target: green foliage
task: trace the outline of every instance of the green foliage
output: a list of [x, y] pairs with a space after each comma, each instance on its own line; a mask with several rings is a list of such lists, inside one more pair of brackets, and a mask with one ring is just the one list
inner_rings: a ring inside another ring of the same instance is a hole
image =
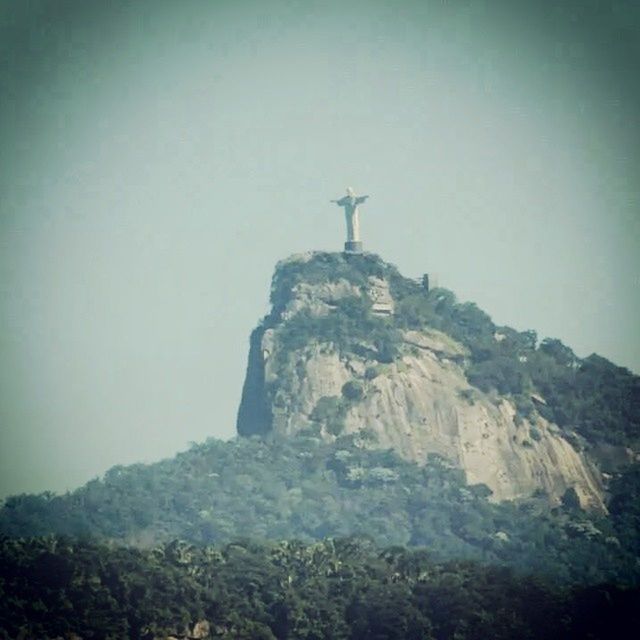
[[336, 396], [324, 396], [319, 399], [311, 414], [311, 419], [326, 426], [328, 432], [337, 436], [344, 430], [344, 420], [347, 408], [347, 404], [344, 399]]
[[544, 342], [538, 351], [533, 354], [527, 363], [526, 370], [536, 388], [540, 390], [547, 403], [547, 407], [538, 409], [547, 417], [560, 425], [573, 427], [583, 436], [592, 442], [604, 441], [615, 444], [629, 443], [640, 437], [640, 378], [624, 368], [618, 367], [600, 356], [593, 355], [580, 361], [560, 341], [550, 341], [551, 347]]
[[630, 550], [636, 557], [640, 557], [640, 464], [635, 464], [628, 467], [614, 478], [609, 487], [611, 498], [609, 505], [610, 516], [616, 536], [623, 547]]
[[[637, 629], [638, 594], [607, 585], [569, 591], [566, 584], [596, 585], [606, 580], [629, 586], [640, 584], [640, 465], [633, 465], [610, 480], [609, 518], [582, 512], [575, 489], [567, 489], [560, 508], [552, 508], [541, 494], [517, 503], [491, 503], [491, 490], [484, 485], [466, 486], [463, 472], [431, 454], [423, 467], [402, 460], [392, 452], [362, 448], [375, 435], [365, 427], [357, 434], [343, 435], [344, 419], [350, 405], [362, 399], [367, 382], [349, 382], [338, 396], [321, 398], [310, 416], [316, 423], [299, 436], [265, 441], [252, 437], [230, 442], [210, 441], [155, 465], [118, 466], [76, 491], [60, 496], [49, 493], [8, 497], [0, 510], [0, 579], [0, 638], [147, 638], [190, 634], [197, 619], [210, 620], [215, 638], [459, 638], [622, 638], [615, 625], [622, 622]], [[553, 422], [576, 430], [590, 442], [630, 443], [640, 436], [640, 378], [596, 355], [582, 360], [558, 340], [538, 341], [535, 332], [499, 327], [473, 303], [458, 303], [452, 293], [439, 288], [428, 292], [374, 256], [314, 255], [309, 261], [285, 263], [277, 270], [272, 289], [273, 312], [253, 337], [257, 349], [264, 328], [275, 327], [279, 348], [274, 355], [278, 383], [266, 390], [277, 407], [279, 376], [288, 368], [290, 355], [310, 344], [333, 344], [341, 353], [358, 353], [379, 363], [366, 369], [364, 380], [372, 380], [403, 353], [402, 330], [434, 327], [462, 343], [470, 353], [468, 380], [482, 390], [510, 395], [517, 405], [519, 422], [536, 411]], [[332, 312], [319, 318], [304, 311], [279, 322], [296, 283], [334, 282], [344, 278], [362, 293], [340, 300]], [[374, 317], [365, 290], [369, 276], [386, 277], [397, 306], [394, 318]], [[318, 437], [321, 426], [337, 437], [330, 445]], [[114, 546], [114, 541], [146, 547], [145, 551]], [[523, 572], [535, 572], [551, 582], [523, 577]], [[254, 540], [296, 539], [302, 542], [250, 542]], [[530, 427], [528, 438], [539, 441], [541, 433]], [[61, 534], [88, 539], [83, 542], [48, 534]], [[463, 399], [473, 403], [473, 393], [463, 392]], [[397, 545], [428, 548], [409, 551]]]
[[367, 367], [366, 371], [364, 376], [366, 380], [373, 380], [382, 373], [382, 367], [380, 365]]
[[574, 487], [569, 487], [564, 493], [561, 501], [564, 508], [569, 510], [576, 509], [580, 509], [580, 501], [578, 495]]
[[542, 437], [539, 430], [535, 427], [531, 426], [529, 429], [529, 435], [531, 439], [537, 442], [541, 441]]
[[521, 363], [505, 356], [499, 356], [470, 365], [467, 371], [467, 378], [471, 384], [486, 392], [495, 389], [503, 395], [518, 395], [524, 392], [526, 381], [526, 376]]
[[474, 390], [467, 388], [458, 390], [458, 397], [466, 401], [468, 404], [473, 405], [475, 400], [474, 397]]
[[365, 538], [329, 539], [309, 546], [298, 542], [258, 543], [246, 540], [216, 547], [197, 547], [178, 540], [146, 551], [57, 537], [0, 542], [0, 622], [0, 638], [112, 638], [194, 637], [196, 622], [207, 621], [211, 636], [224, 639], [389, 640], [455, 638], [459, 640], [580, 638], [601, 639], [620, 636], [617, 630], [637, 628], [639, 592], [604, 585], [574, 591], [504, 569], [486, 567], [470, 562], [437, 563], [423, 550], [409, 551], [400, 547], [378, 548]]
[[364, 386], [360, 381], [356, 380], [351, 380], [344, 384], [341, 390], [342, 394], [346, 400], [351, 401], [357, 401], [361, 400], [364, 396]]
[[[463, 472], [432, 454], [424, 467], [404, 461], [391, 451], [359, 448], [367, 432], [338, 437], [333, 444], [324, 443], [312, 434], [267, 442], [255, 437], [229, 442], [210, 440], [170, 459], [155, 464], [113, 468], [100, 480], [95, 480], [67, 495], [15, 496], [7, 499], [0, 512], [0, 532], [13, 537], [55, 533], [147, 544], [181, 538], [197, 544], [222, 543], [246, 536], [262, 539], [299, 539], [308, 542], [330, 536], [368, 534], [380, 545], [425, 545], [440, 559], [470, 558], [540, 572], [560, 581], [636, 583], [640, 578], [635, 560], [640, 529], [634, 502], [625, 501], [624, 483], [639, 484], [633, 474], [612, 484], [612, 519], [596, 517], [580, 511], [553, 510], [546, 502], [534, 498], [521, 504], [489, 502], [488, 488], [466, 486]], [[322, 403], [325, 418], [346, 400], [335, 398]], [[585, 536], [594, 526], [601, 534]], [[570, 522], [581, 526], [568, 530]]]
[[[273, 315], [266, 321], [273, 324], [291, 296], [292, 289], [298, 282], [319, 283], [344, 279], [360, 289], [363, 295], [345, 299], [340, 302], [335, 312], [322, 317], [311, 317], [303, 311], [277, 327], [286, 353], [314, 342], [332, 342], [342, 353], [353, 352], [386, 364], [397, 360], [402, 350], [402, 330], [432, 328], [442, 331], [463, 344], [471, 354], [466, 374], [471, 384], [486, 392], [493, 390], [512, 397], [517, 406], [520, 419], [530, 417], [536, 410], [548, 420], [575, 430], [589, 441], [627, 444], [640, 439], [640, 378], [596, 355], [581, 360], [559, 340], [546, 338], [539, 343], [535, 331], [517, 331], [508, 327], [495, 325], [487, 314], [472, 303], [459, 303], [452, 292], [440, 287], [427, 291], [413, 280], [402, 277], [394, 267], [371, 255], [355, 256], [318, 253], [306, 262], [289, 262], [278, 266], [272, 289]], [[385, 277], [397, 307], [393, 318], [379, 318], [370, 314], [370, 302], [364, 293], [368, 276]], [[533, 405], [531, 394], [540, 395], [547, 404]], [[375, 369], [366, 374], [374, 377]]]
[[277, 268], [272, 282], [270, 299], [275, 313], [279, 314], [290, 299], [292, 291], [296, 285], [303, 282], [309, 284], [314, 285], [345, 280], [359, 288], [366, 286], [369, 277], [382, 278], [392, 272], [398, 273], [394, 268], [384, 262], [377, 256], [371, 254], [355, 255], [347, 255], [340, 253], [329, 253], [317, 252], [308, 261], [293, 261], [280, 263]]
[[458, 303], [453, 293], [445, 289], [438, 288], [428, 291], [420, 290], [400, 300], [396, 309], [396, 322], [402, 327], [416, 329], [421, 329], [429, 326], [445, 332], [469, 348], [475, 360], [482, 361], [493, 348], [495, 341], [493, 337], [495, 328], [489, 316], [472, 303]]
[[[316, 253], [307, 261], [292, 261], [279, 264], [274, 276], [271, 293], [272, 312], [264, 321], [264, 327], [276, 327], [279, 347], [276, 357], [279, 369], [286, 369], [289, 354], [314, 343], [331, 343], [342, 353], [358, 353], [382, 363], [391, 363], [398, 357], [402, 343], [402, 336], [391, 319], [376, 316], [371, 313], [371, 301], [366, 294], [369, 277], [386, 278], [398, 282], [403, 280], [395, 268], [373, 255], [349, 255], [329, 253]], [[347, 296], [337, 300], [331, 313], [319, 316], [303, 309], [282, 323], [280, 315], [293, 295], [294, 288], [301, 283], [315, 285], [341, 281], [345, 280], [360, 290], [360, 295]]]
[[341, 299], [337, 304], [335, 311], [326, 315], [319, 316], [311, 314], [308, 310], [302, 310], [277, 328], [279, 348], [277, 355], [281, 369], [288, 364], [287, 358], [289, 354], [314, 343], [332, 343], [342, 354], [357, 353], [383, 363], [392, 362], [398, 355], [403, 338], [389, 319], [374, 316], [370, 312], [370, 302], [362, 297], [353, 296]]
[[630, 443], [640, 438], [640, 377], [596, 355], [581, 360], [559, 340], [546, 338], [537, 346], [537, 334], [533, 331], [518, 332], [513, 329], [494, 325], [489, 316], [472, 303], [458, 303], [453, 293], [443, 289], [434, 289], [428, 292], [417, 290], [396, 301], [396, 322], [398, 327], [417, 329], [433, 327], [446, 333], [466, 346], [472, 355], [466, 374], [469, 382], [485, 392], [495, 389], [501, 394], [512, 396], [522, 417], [530, 416], [534, 410], [530, 395], [537, 391], [547, 403], [536, 407], [543, 417], [560, 425], [572, 427], [591, 442], [602, 441], [617, 444]]

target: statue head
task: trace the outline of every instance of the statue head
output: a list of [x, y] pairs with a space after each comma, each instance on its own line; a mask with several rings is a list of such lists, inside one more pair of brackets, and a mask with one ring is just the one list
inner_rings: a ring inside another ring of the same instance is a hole
[[354, 197], [355, 195], [355, 193], [352, 187], [348, 187], [346, 191], [347, 191], [347, 195], [350, 197]]

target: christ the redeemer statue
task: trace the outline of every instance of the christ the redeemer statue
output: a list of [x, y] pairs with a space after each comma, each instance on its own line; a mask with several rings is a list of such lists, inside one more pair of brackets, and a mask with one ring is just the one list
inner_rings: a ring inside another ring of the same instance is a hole
[[362, 242], [360, 238], [359, 213], [358, 208], [360, 204], [364, 203], [369, 196], [368, 195], [360, 196], [356, 196], [353, 188], [348, 187], [346, 196], [338, 200], [330, 201], [344, 208], [347, 228], [347, 240], [344, 247], [346, 253], [362, 253]]

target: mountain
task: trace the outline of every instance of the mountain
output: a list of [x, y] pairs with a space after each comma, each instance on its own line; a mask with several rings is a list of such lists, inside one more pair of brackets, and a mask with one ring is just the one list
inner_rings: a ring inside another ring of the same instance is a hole
[[540, 573], [560, 582], [591, 584], [604, 580], [633, 585], [640, 581], [640, 465], [636, 464], [638, 436], [638, 377], [595, 355], [581, 360], [557, 340], [537, 340], [535, 333], [498, 326], [472, 303], [457, 303], [453, 294], [404, 277], [377, 256], [313, 253], [288, 259], [276, 266], [271, 293], [272, 309], [251, 336], [248, 367], [238, 418], [238, 438], [227, 443], [212, 439], [172, 458], [150, 465], [119, 466], [71, 493], [12, 496], [0, 509], [0, 533], [13, 538], [57, 534], [95, 538], [144, 548], [181, 538], [196, 544], [226, 543], [242, 537], [276, 540], [295, 538], [309, 543], [329, 537], [368, 535], [381, 545], [424, 546], [439, 560], [466, 558]]
[[403, 458], [423, 465], [429, 454], [437, 454], [464, 471], [468, 484], [485, 484], [495, 500], [515, 500], [543, 493], [556, 506], [568, 491], [576, 494], [582, 508], [605, 512], [604, 459], [635, 460], [640, 430], [640, 379], [596, 356], [582, 361], [556, 339], [537, 344], [536, 332], [499, 327], [473, 303], [459, 304], [451, 292], [441, 289], [428, 290], [423, 284], [401, 276], [395, 268], [373, 255], [310, 253], [290, 257], [277, 265], [271, 292], [272, 311], [252, 334], [247, 374], [236, 426], [240, 435], [306, 433], [329, 441], [348, 433], [375, 447], [394, 450]]
[[435, 638], [625, 638], [637, 629], [640, 591], [640, 378], [596, 355], [581, 360], [562, 342], [497, 325], [473, 303], [459, 303], [452, 292], [407, 278], [375, 255], [308, 253], [278, 263], [273, 277], [270, 312], [251, 334], [247, 372], [237, 422], [238, 436], [227, 443], [213, 439], [152, 465], [117, 466], [72, 493], [9, 496], [0, 507], [0, 638], [214, 638]]

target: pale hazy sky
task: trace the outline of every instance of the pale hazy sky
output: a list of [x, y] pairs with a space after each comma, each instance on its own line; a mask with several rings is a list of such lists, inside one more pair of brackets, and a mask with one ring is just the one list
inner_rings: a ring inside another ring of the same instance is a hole
[[307, 249], [341, 250], [344, 234], [342, 214], [329, 200], [341, 196], [348, 184], [372, 196], [361, 214], [365, 245], [412, 277], [431, 271], [462, 300], [473, 300], [499, 323], [562, 339], [582, 357], [594, 352], [640, 372], [640, 117], [640, 13], [638, 2], [504, 1], [177, 1], [0, 0], [0, 494], [72, 488], [116, 464], [157, 460], [209, 436], [232, 437], [247, 357], [249, 333], [266, 311], [270, 278], [276, 260]]

